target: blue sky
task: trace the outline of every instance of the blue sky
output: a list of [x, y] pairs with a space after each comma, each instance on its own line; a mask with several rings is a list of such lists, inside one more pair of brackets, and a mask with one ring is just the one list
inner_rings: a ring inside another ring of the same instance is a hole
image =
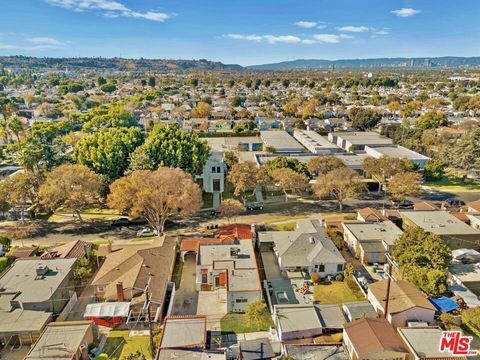
[[0, 24], [0, 55], [22, 54], [32, 56], [51, 56], [56, 57], [85, 56], [205, 59], [247, 65], [306, 58], [330, 59], [411, 56], [480, 56], [480, 1], [476, 0], [220, 0], [3, 0]]

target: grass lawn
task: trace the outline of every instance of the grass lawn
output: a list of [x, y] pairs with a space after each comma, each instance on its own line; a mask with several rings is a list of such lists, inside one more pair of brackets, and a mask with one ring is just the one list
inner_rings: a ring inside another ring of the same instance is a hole
[[221, 331], [224, 332], [245, 333], [261, 331], [266, 331], [273, 326], [273, 322], [269, 314], [257, 325], [256, 323], [252, 323], [246, 318], [244, 314], [240, 313], [228, 313], [222, 318], [220, 322], [221, 326]]
[[353, 290], [349, 288], [345, 282], [334, 281], [328, 284], [319, 284], [314, 286], [314, 300], [324, 304], [340, 304], [346, 302], [351, 302], [353, 301], [366, 300], [360, 290]]
[[[81, 212], [81, 215], [84, 220], [89, 219], [114, 219], [121, 216], [117, 211], [111, 209], [103, 208], [90, 208], [92, 209], [87, 209]], [[77, 219], [72, 212], [65, 212], [60, 209], [47, 218], [48, 221], [57, 221]]]
[[208, 209], [213, 207], [213, 195], [212, 193], [202, 192], [202, 199], [203, 203], [202, 208]]
[[431, 181], [427, 181], [426, 185], [432, 189], [441, 191], [458, 193], [465, 192], [475, 192], [480, 191], [480, 183], [473, 180], [467, 179], [462, 183], [459, 178], [449, 177], [445, 177], [438, 180]]
[[296, 222], [295, 221], [291, 222], [273, 225], [269, 225], [267, 228], [268, 231], [291, 231], [295, 230], [296, 226]]
[[109, 355], [109, 359], [122, 359], [127, 356], [131, 353], [135, 353], [137, 350], [144, 354], [147, 359], [151, 358], [149, 346], [149, 336], [141, 336], [129, 337], [129, 330], [112, 330], [109, 334], [103, 352]]

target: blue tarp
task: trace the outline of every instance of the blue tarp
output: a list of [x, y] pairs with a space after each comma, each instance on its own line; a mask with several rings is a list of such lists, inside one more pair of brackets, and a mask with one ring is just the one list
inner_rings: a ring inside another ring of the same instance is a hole
[[450, 312], [458, 308], [459, 306], [455, 301], [450, 298], [443, 296], [442, 297], [436, 298], [429, 298], [429, 300], [434, 306], [438, 311], [445, 312]]

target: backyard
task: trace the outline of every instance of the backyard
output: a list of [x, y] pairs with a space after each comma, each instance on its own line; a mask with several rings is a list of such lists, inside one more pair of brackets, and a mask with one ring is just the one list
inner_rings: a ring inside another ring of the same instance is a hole
[[363, 295], [359, 289], [351, 290], [345, 282], [341, 281], [333, 281], [329, 283], [325, 283], [314, 285], [314, 300], [320, 303], [325, 304], [339, 304], [347, 302], [357, 301], [365, 299]]
[[240, 313], [228, 313], [222, 318], [220, 322], [221, 326], [221, 331], [224, 332], [245, 333], [261, 331], [267, 331], [271, 327], [273, 327], [273, 322], [270, 315], [268, 314], [265, 315], [258, 324], [249, 320], [244, 314]]
[[122, 359], [130, 354], [135, 353], [138, 351], [142, 354], [144, 354], [147, 359], [152, 357], [150, 356], [149, 341], [149, 336], [129, 336], [130, 330], [112, 330], [109, 334], [103, 352], [109, 355], [109, 359]]

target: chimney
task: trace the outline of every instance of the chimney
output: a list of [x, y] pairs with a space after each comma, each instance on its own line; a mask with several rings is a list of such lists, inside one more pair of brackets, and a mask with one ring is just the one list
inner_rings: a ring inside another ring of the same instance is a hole
[[117, 296], [117, 301], [120, 302], [124, 302], [125, 300], [124, 292], [123, 287], [123, 283], [121, 282], [117, 282], [116, 286]]
[[108, 242], [107, 247], [107, 252], [110, 253], [112, 252], [112, 242]]
[[88, 347], [84, 344], [83, 343], [80, 347], [81, 355], [81, 359], [83, 360], [87, 360], [89, 359], [88, 352]]

